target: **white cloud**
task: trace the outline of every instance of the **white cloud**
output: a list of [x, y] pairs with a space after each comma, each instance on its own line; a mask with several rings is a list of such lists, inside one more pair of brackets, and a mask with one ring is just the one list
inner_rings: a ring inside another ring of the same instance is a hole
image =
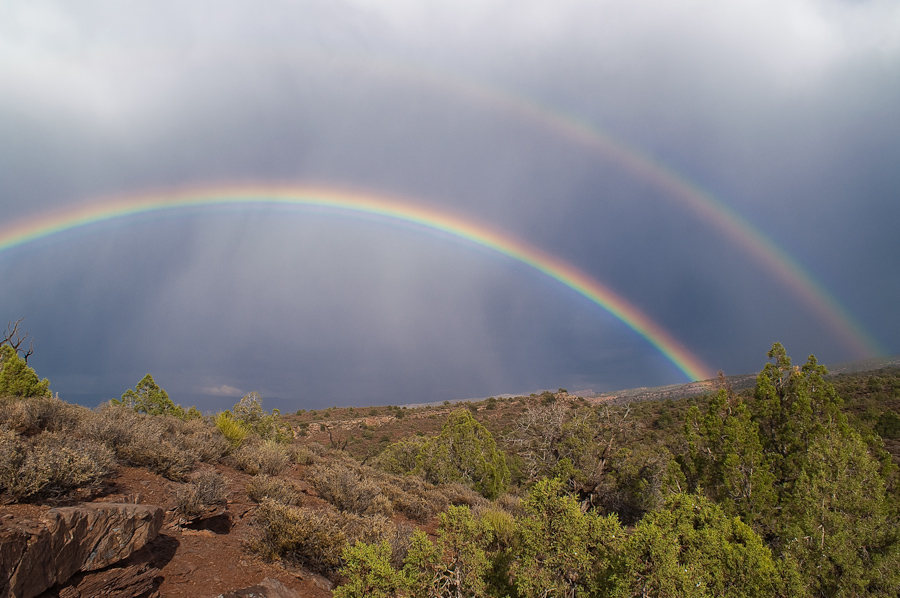
[[231, 397], [242, 397], [244, 393], [239, 389], [226, 384], [223, 384], [219, 386], [212, 386], [204, 387], [200, 390], [201, 394], [216, 396]]

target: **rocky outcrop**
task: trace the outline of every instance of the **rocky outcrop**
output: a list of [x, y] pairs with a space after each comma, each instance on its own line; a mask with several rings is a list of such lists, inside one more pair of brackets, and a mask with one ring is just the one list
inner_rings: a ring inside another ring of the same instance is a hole
[[145, 563], [122, 567], [115, 567], [82, 576], [78, 575], [57, 593], [43, 593], [40, 598], [47, 595], [61, 598], [94, 598], [100, 596], [107, 598], [150, 598], [159, 596], [156, 586], [156, 580], [160, 573], [159, 569]]
[[126, 558], [149, 542], [156, 538], [162, 526], [164, 513], [160, 507], [143, 505], [103, 503], [91, 503], [75, 507], [52, 509], [43, 515], [40, 522], [24, 520], [4, 521], [0, 527], [0, 598], [32, 598], [55, 584], [64, 582], [76, 573], [101, 569]]
[[220, 595], [215, 598], [302, 598], [298, 592], [289, 588], [276, 579], [266, 578], [258, 584], [239, 590], [231, 591]]

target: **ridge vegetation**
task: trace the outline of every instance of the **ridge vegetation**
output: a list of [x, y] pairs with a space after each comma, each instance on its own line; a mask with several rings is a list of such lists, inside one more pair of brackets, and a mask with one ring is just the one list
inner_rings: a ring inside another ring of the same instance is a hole
[[228, 470], [250, 479], [240, 492], [254, 526], [245, 549], [290, 571], [306, 571], [332, 580], [336, 597], [391, 596], [491, 597], [670, 596], [897, 596], [900, 591], [900, 537], [897, 465], [900, 461], [900, 367], [831, 376], [813, 355], [801, 366], [794, 365], [781, 344], [774, 344], [752, 388], [736, 391], [721, 374], [712, 391], [685, 398], [622, 404], [560, 392], [429, 407], [332, 408], [284, 415], [264, 410], [260, 395], [251, 392], [230, 410], [207, 416], [175, 404], [149, 374], [121, 398], [89, 410], [52, 397], [48, 381], [39, 379], [17, 346], [5, 341], [0, 348], [0, 495], [5, 504], [55, 504], [103, 497], [102, 487], [127, 467], [145, 468], [175, 484], [170, 525], [185, 525], [237, 499], [227, 489]]

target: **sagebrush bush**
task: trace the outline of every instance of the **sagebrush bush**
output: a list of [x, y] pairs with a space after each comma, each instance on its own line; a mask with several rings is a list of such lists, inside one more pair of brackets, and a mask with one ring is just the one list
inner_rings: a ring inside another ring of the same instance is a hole
[[264, 500], [268, 499], [284, 505], [300, 506], [302, 501], [301, 493], [297, 486], [291, 482], [282, 478], [262, 474], [254, 477], [246, 486], [246, 490], [249, 498], [255, 502], [260, 503]]
[[435, 490], [442, 495], [450, 505], [476, 507], [486, 505], [490, 502], [486, 500], [482, 495], [475, 491], [470, 487], [462, 483], [453, 483], [437, 486]]
[[198, 456], [176, 442], [158, 433], [149, 425], [146, 434], [136, 433], [130, 442], [119, 447], [116, 455], [126, 463], [133, 466], [144, 467], [169, 479], [178, 481], [183, 480], [188, 473], [193, 470]]
[[213, 507], [225, 506], [226, 502], [226, 481], [218, 472], [210, 471], [199, 475], [189, 482], [182, 485], [176, 492], [176, 512], [186, 519], [194, 519]]
[[206, 463], [215, 463], [230, 451], [229, 442], [214, 426], [200, 419], [189, 419], [180, 425], [183, 446], [189, 451], [196, 455], [199, 460]]
[[84, 437], [104, 444], [114, 451], [118, 459], [125, 464], [147, 468], [172, 480], [182, 480], [193, 469], [198, 460], [215, 460], [220, 457], [225, 446], [224, 441], [216, 439], [218, 434], [199, 420], [184, 421], [175, 417], [162, 415], [153, 416], [136, 412], [126, 407], [107, 404], [90, 413], [80, 421], [76, 433]]
[[278, 475], [288, 466], [290, 458], [286, 447], [274, 441], [269, 440], [261, 442], [249, 443], [242, 446], [232, 455], [236, 467], [252, 475], [262, 474], [273, 475]]
[[14, 400], [0, 400], [0, 424], [27, 436], [34, 435], [43, 431], [55, 432], [72, 431], [85, 414], [90, 413], [88, 409], [67, 403], [57, 398], [41, 396]]
[[355, 470], [343, 464], [329, 461], [317, 466], [309, 477], [310, 483], [314, 486], [320, 497], [324, 499], [342, 511], [347, 511], [358, 514], [375, 514], [390, 515], [392, 511], [391, 501], [382, 494], [380, 486], [373, 480], [362, 476]]
[[391, 505], [393, 510], [400, 513], [413, 520], [424, 523], [433, 516], [435, 512], [428, 500], [421, 496], [407, 492], [393, 484], [382, 484], [381, 489], [385, 496], [391, 501]]
[[397, 535], [397, 531], [388, 519], [382, 516], [361, 516], [350, 513], [343, 513], [330, 509], [316, 509], [288, 506], [269, 499], [264, 499], [257, 510], [256, 517], [261, 532], [252, 546], [268, 558], [278, 558], [303, 565], [322, 574], [334, 574], [343, 565], [342, 554], [345, 546], [360, 541], [371, 543], [389, 540]]
[[92, 485], [99, 481], [112, 470], [114, 459], [112, 452], [100, 443], [88, 440], [81, 440], [56, 433], [45, 433], [29, 438], [21, 438], [9, 429], [0, 429], [0, 486], [16, 501], [38, 497], [59, 496], [78, 488]]
[[291, 461], [300, 465], [311, 465], [317, 461], [317, 456], [315, 452], [306, 445], [301, 445], [293, 448], [291, 454]]
[[504, 493], [496, 500], [496, 504], [498, 507], [515, 516], [522, 516], [525, 514], [521, 497], [511, 493]]

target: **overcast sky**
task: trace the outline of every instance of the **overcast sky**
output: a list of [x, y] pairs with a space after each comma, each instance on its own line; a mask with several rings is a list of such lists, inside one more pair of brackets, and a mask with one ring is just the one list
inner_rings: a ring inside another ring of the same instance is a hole
[[[800, 363], [811, 352], [828, 364], [900, 351], [900, 4], [890, 0], [506, 1], [456, 2], [399, 0], [60, 2], [13, 0], [0, 4], [0, 230], [74, 206], [183, 189], [273, 184], [348, 190], [443, 209], [499, 230], [559, 258], [612, 289], [714, 370], [734, 374], [758, 371], [776, 340]], [[177, 402], [221, 410], [255, 389], [268, 405], [290, 409], [450, 400], [561, 387], [599, 391], [682, 382], [687, 378], [665, 355], [602, 307], [523, 263], [464, 241], [413, 226], [331, 212], [256, 206], [179, 211], [91, 225], [0, 250], [0, 321], [19, 319], [34, 338], [33, 365], [63, 399], [88, 404], [119, 396], [149, 371]], [[769, 257], [761, 257], [721, 222], [723, 209]], [[705, 214], [665, 181], [677, 181], [713, 209]], [[779, 274], [772, 255], [791, 267]]]

